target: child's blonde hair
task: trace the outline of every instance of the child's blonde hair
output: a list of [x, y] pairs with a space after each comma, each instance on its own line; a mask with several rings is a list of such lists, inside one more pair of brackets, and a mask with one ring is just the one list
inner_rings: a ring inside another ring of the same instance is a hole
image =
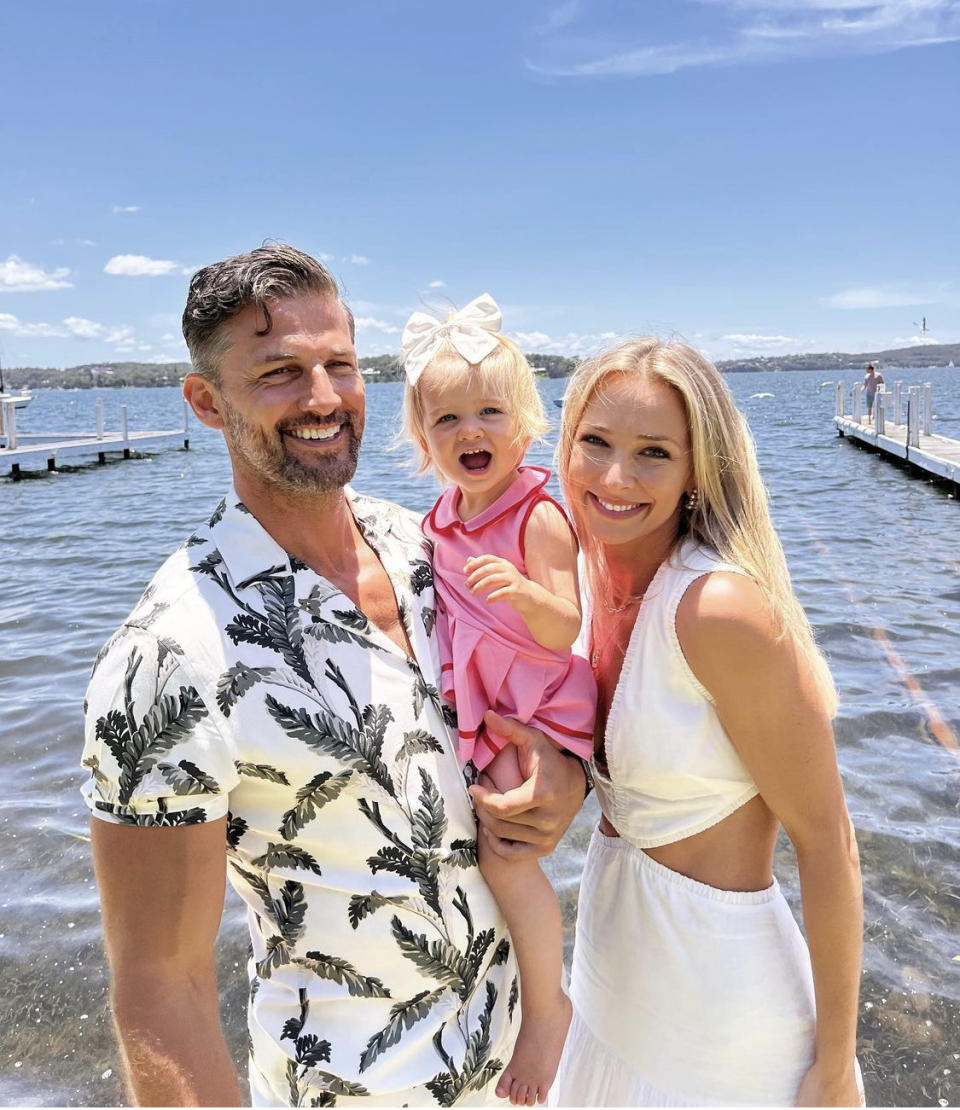
[[431, 470], [441, 478], [427, 451], [424, 430], [424, 414], [423, 393], [433, 386], [480, 380], [483, 386], [491, 395], [501, 399], [515, 423], [515, 444], [527, 444], [542, 437], [549, 427], [532, 369], [524, 354], [514, 342], [500, 333], [495, 333], [498, 347], [476, 364], [468, 363], [447, 340], [442, 343], [414, 386], [405, 382], [402, 414], [403, 436], [414, 446], [416, 474], [424, 474]]

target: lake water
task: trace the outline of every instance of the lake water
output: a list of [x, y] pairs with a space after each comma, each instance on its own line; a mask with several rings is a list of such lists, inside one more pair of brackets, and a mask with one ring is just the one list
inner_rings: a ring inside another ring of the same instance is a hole
[[[730, 385], [749, 419], [798, 592], [832, 664], [842, 700], [836, 727], [839, 756], [862, 856], [866, 907], [866, 940], [859, 1048], [871, 1105], [957, 1105], [960, 1089], [960, 751], [948, 747], [960, 730], [960, 505], [950, 493], [836, 437], [833, 426], [834, 392], [822, 373], [731, 375]], [[0, 478], [0, 552], [2, 556], [0, 694], [4, 767], [0, 829], [3, 913], [0, 928], [0, 1102], [6, 1105], [123, 1105], [118, 1056], [110, 1030], [98, 912], [87, 841], [88, 815], [79, 798], [82, 700], [92, 658], [131, 607], [163, 558], [206, 517], [229, 483], [228, 459], [220, 437], [192, 423], [190, 452], [170, 448], [148, 456], [14, 482]], [[119, 404], [128, 404], [131, 429], [178, 428], [182, 410], [177, 389], [40, 392], [17, 420], [22, 431], [93, 429], [95, 397], [102, 395], [108, 429], [119, 427]], [[355, 487], [426, 511], [438, 492], [429, 480], [413, 478], [388, 447], [396, 426], [401, 387], [388, 383], [368, 388], [367, 434]], [[227, 1032], [238, 1062], [243, 1067], [246, 939], [238, 901], [227, 901], [220, 948], [221, 990]], [[596, 809], [589, 805], [548, 865], [572, 926], [578, 876]], [[960, 439], [960, 371], [886, 371], [887, 382], [933, 382], [937, 430]], [[796, 911], [798, 890], [789, 848], [782, 847], [777, 871]], [[562, 395], [564, 381], [542, 382], [547, 401]], [[532, 450], [528, 461], [550, 465], [551, 448]]]

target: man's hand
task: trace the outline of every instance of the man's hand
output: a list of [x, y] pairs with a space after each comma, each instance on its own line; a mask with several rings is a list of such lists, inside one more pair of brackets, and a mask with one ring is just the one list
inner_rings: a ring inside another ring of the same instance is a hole
[[548, 855], [552, 852], [582, 804], [586, 786], [583, 768], [578, 760], [565, 756], [541, 731], [502, 717], [491, 710], [484, 715], [484, 722], [499, 735], [516, 746], [519, 765], [525, 781], [518, 787], [503, 794], [497, 793], [482, 785], [471, 786], [470, 791], [475, 803], [477, 814], [492, 850], [505, 859], [532, 858]]

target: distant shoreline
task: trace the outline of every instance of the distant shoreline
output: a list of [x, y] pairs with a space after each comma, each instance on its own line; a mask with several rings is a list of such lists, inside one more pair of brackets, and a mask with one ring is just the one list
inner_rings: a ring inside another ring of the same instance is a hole
[[[718, 361], [715, 365], [723, 373], [821, 371], [828, 373], [861, 372], [868, 361], [881, 368], [902, 369], [960, 367], [960, 343], [929, 345], [854, 354], [833, 352], [771, 356]], [[76, 389], [178, 386], [191, 368], [189, 362], [159, 363], [120, 362], [87, 364], [66, 368], [12, 367], [3, 369], [4, 387], [9, 390], [36, 389]], [[395, 356], [376, 356], [359, 359], [366, 380], [372, 383], [402, 380], [402, 374]], [[541, 376], [566, 379], [575, 369], [580, 360], [561, 356], [534, 354], [527, 355], [530, 363]]]

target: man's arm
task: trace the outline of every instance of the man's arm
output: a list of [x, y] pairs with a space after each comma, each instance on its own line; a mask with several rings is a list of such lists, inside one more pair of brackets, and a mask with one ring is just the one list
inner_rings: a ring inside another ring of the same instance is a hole
[[220, 1024], [213, 945], [222, 913], [225, 885], [225, 819], [187, 827], [155, 828], [114, 824], [92, 819], [93, 858], [101, 899], [105, 947], [111, 971], [111, 1002], [132, 1101], [141, 1106], [241, 1106], [239, 1087]]
[[500, 716], [491, 710], [484, 717], [486, 724], [517, 747], [519, 766], [526, 780], [516, 789], [500, 794], [479, 785], [470, 788], [479, 821], [489, 837], [490, 847], [504, 858], [533, 858], [548, 855], [553, 851], [581, 806], [587, 792], [587, 783], [583, 765], [578, 759], [565, 755], [541, 731]]

